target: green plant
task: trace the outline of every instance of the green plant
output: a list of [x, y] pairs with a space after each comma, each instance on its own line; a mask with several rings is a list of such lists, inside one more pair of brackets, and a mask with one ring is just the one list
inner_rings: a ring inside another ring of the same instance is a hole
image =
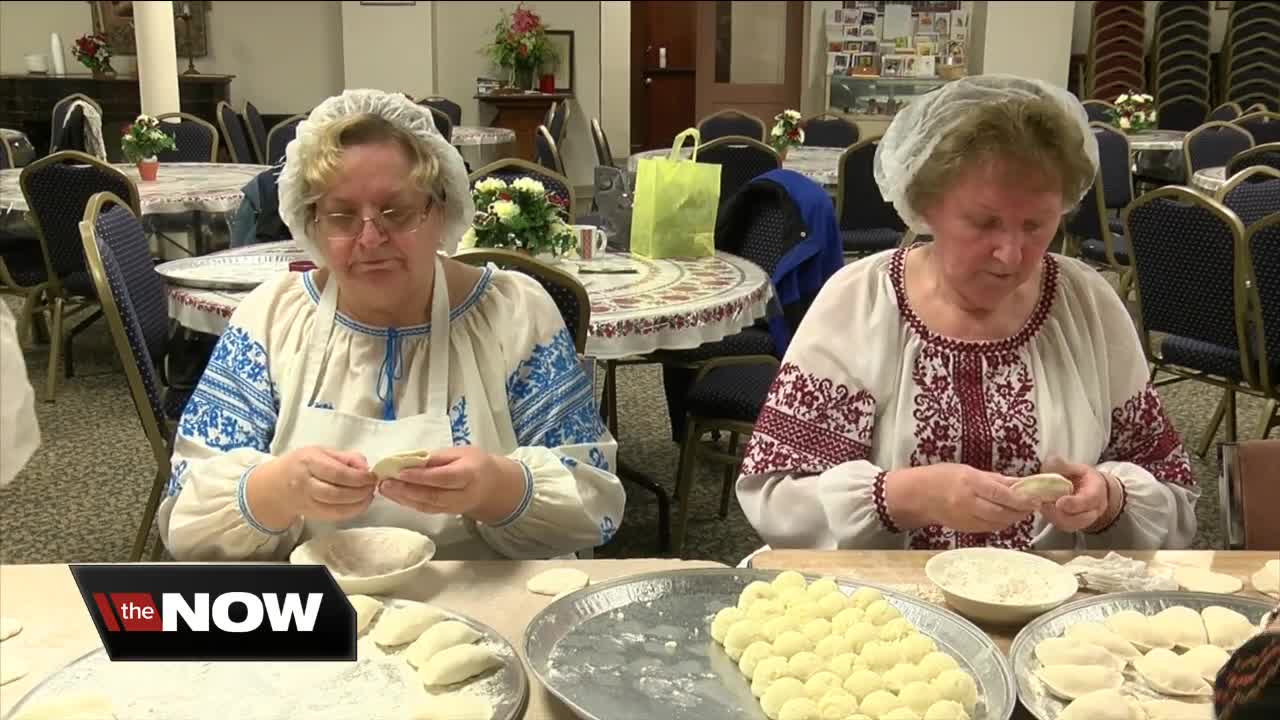
[[104, 35], [96, 33], [90, 33], [77, 38], [71, 49], [74, 56], [79, 62], [91, 70], [99, 71], [110, 67], [110, 60], [112, 52], [107, 39]]
[[564, 254], [575, 246], [573, 229], [564, 221], [568, 200], [547, 191], [541, 182], [527, 177], [520, 177], [509, 184], [498, 178], [487, 178], [476, 183], [473, 189], [473, 197], [477, 211], [471, 228], [466, 231], [461, 242], [462, 247], [504, 248], [525, 251], [532, 255], [549, 254], [556, 256]]
[[553, 63], [558, 60], [557, 54], [547, 37], [545, 25], [537, 14], [527, 9], [520, 3], [509, 17], [504, 10], [494, 28], [495, 41], [484, 49], [493, 62], [500, 67], [527, 70], [536, 70], [545, 64]]
[[804, 141], [804, 130], [798, 125], [802, 115], [797, 111], [788, 109], [775, 116], [775, 124], [770, 133], [768, 144], [780, 153], [788, 148], [802, 145]]
[[125, 128], [121, 143], [122, 152], [129, 161], [136, 163], [147, 158], [154, 157], [158, 152], [176, 150], [176, 144], [173, 137], [161, 130], [157, 119], [151, 116], [143, 114], [138, 116], [132, 124]]
[[1112, 124], [1126, 132], [1135, 132], [1149, 129], [1155, 126], [1157, 118], [1157, 112], [1152, 106], [1153, 96], [1132, 91], [1118, 96], [1114, 104], [1114, 110], [1108, 110], [1107, 114]]

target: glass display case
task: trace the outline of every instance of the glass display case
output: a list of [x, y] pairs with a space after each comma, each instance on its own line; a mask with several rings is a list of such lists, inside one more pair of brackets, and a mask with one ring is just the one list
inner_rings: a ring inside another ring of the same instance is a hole
[[888, 121], [900, 110], [916, 98], [939, 88], [949, 80], [938, 77], [921, 78], [911, 77], [889, 77], [836, 74], [828, 75], [827, 82], [828, 112], [847, 115], [857, 120]]

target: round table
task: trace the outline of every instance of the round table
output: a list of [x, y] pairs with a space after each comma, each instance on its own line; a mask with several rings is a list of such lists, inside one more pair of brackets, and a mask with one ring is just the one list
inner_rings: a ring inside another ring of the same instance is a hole
[[[591, 261], [562, 260], [556, 266], [575, 275], [587, 290], [593, 308], [585, 355], [602, 360], [619, 359], [660, 350], [690, 349], [740, 331], [765, 315], [773, 288], [765, 271], [747, 260], [724, 253], [702, 258], [649, 259], [615, 252]], [[209, 334], [220, 335], [236, 307], [249, 290], [214, 290], [169, 285], [169, 315], [186, 328]], [[278, 256], [298, 249], [288, 241], [257, 245], [210, 254], [202, 258], [236, 255]]]
[[33, 161], [36, 156], [35, 150], [27, 135], [22, 131], [6, 128], [0, 128], [0, 140], [8, 144], [11, 149], [15, 168], [23, 167]]
[[1214, 194], [1225, 184], [1227, 179], [1225, 173], [1227, 169], [1223, 166], [1206, 167], [1196, 171], [1191, 180], [1191, 185], [1193, 189], [1199, 190], [1207, 194]]
[[[834, 188], [838, 183], [839, 158], [846, 148], [811, 147], [802, 146], [791, 148], [782, 164], [783, 168], [797, 172], [825, 187]], [[670, 148], [645, 151], [631, 155], [628, 160], [628, 168], [632, 173], [636, 172], [640, 159], [665, 157], [670, 154]], [[681, 156], [688, 159], [693, 151], [689, 146], [681, 149]]]
[[450, 141], [455, 146], [464, 147], [494, 145], [516, 142], [516, 134], [514, 130], [504, 128], [481, 126], [458, 125], [453, 127]]
[[[217, 213], [230, 213], [236, 211], [243, 199], [242, 188], [259, 174], [270, 167], [264, 165], [217, 163], [161, 163], [156, 182], [142, 182], [135, 165], [123, 164], [113, 165], [132, 180], [138, 188], [142, 215], [178, 214], [194, 211]], [[29, 208], [18, 184], [20, 170], [0, 170], [0, 212], [9, 211], [24, 212]]]
[[1131, 151], [1178, 151], [1182, 149], [1185, 132], [1172, 130], [1151, 130], [1127, 135]]

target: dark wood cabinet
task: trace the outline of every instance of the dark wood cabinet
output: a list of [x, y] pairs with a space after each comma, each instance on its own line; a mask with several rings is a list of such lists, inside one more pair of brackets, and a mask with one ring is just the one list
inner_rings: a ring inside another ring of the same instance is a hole
[[493, 93], [495, 94], [475, 95], [475, 99], [494, 108], [498, 112], [491, 122], [492, 126], [514, 130], [516, 134], [516, 156], [525, 160], [536, 161], [533, 138], [537, 127], [542, 124], [546, 113], [553, 103], [563, 100], [571, 99], [575, 96], [570, 93], [556, 93], [552, 94], [538, 93]]
[[[0, 74], [0, 126], [24, 131], [41, 156], [49, 150], [52, 107], [59, 99], [74, 93], [82, 93], [101, 104], [103, 115], [103, 132], [109, 158], [117, 160], [120, 154], [119, 142], [114, 141], [141, 111], [140, 92], [137, 76], [118, 76], [114, 78], [96, 78], [89, 74], [69, 74], [61, 76], [26, 74]], [[216, 104], [222, 100], [229, 100], [232, 75], [180, 75], [178, 79], [181, 109], [216, 125]]]

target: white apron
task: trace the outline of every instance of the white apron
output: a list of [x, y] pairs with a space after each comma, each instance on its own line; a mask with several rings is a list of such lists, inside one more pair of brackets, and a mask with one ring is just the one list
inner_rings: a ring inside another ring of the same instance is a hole
[[[330, 274], [321, 295], [316, 318], [300, 367], [294, 368], [285, 381], [293, 386], [282, 395], [305, 399], [292, 407], [283, 407], [270, 450], [275, 457], [298, 447], [315, 446], [363, 454], [370, 466], [389, 454], [423, 449], [432, 450], [454, 446], [448, 410], [449, 348], [449, 300], [442, 262], [436, 257], [429, 340], [429, 358], [426, 405], [424, 414], [388, 420], [363, 417], [314, 406], [327, 360], [327, 347], [335, 326], [338, 295], [337, 283]], [[500, 556], [472, 530], [460, 515], [422, 513], [377, 495], [364, 514], [337, 524], [306, 518], [300, 542], [337, 528], [391, 526], [411, 529], [431, 537], [437, 546], [437, 559], [490, 559]]]

